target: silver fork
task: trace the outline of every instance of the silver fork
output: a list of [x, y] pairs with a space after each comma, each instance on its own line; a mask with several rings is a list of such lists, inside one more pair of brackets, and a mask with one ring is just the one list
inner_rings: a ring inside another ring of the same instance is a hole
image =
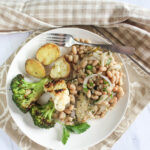
[[99, 44], [85, 43], [76, 41], [73, 36], [69, 34], [55, 33], [48, 33], [46, 37], [46, 42], [52, 42], [60, 46], [67, 47], [71, 47], [71, 46], [76, 44], [79, 45], [89, 46], [96, 47], [101, 47], [102, 49], [109, 50], [113, 52], [117, 52], [118, 53], [131, 55], [134, 54], [135, 48], [126, 46], [122, 46], [114, 44], [110, 45], [111, 44]]

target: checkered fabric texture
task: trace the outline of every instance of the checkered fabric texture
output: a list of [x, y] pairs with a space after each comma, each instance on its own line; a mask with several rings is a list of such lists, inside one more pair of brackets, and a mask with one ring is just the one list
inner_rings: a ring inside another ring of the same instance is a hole
[[129, 56], [132, 60], [138, 64], [143, 70], [150, 74], [150, 50], [149, 46], [150, 40], [150, 11], [126, 4], [111, 1], [91, 0], [45, 0], [39, 1], [35, 0], [29, 1], [31, 0], [16, 1], [8, 0], [6, 4], [6, 1], [0, 1], [0, 17], [1, 15], [0, 24], [0, 32], [9, 31], [20, 31], [46, 29], [54, 28], [62, 26], [77, 25], [92, 25], [96, 26], [99, 31], [102, 34], [112, 42], [119, 43], [117, 44], [132, 46], [136, 48], [135, 56]]
[[[130, 104], [127, 110], [126, 114], [124, 118], [118, 127], [107, 139], [93, 147], [89, 148], [89, 150], [100, 150], [98, 149], [106, 150], [110, 149], [115, 142], [119, 139], [143, 108], [147, 105], [149, 101], [150, 85], [149, 86], [150, 78], [150, 45], [150, 11], [145, 9], [139, 8], [138, 7], [122, 3], [110, 1], [92, 0], [40, 0], [42, 1], [34, 0], [30, 1], [30, 0], [8, 0], [6, 1], [0, 1], [0, 29], [1, 33], [4, 32], [33, 31], [33, 35], [28, 38], [30, 39], [42, 32], [50, 29], [65, 26], [79, 25], [75, 27], [85, 28], [102, 36], [109, 40], [112, 43], [118, 43], [116, 44], [131, 46], [136, 48], [136, 53], [132, 56], [123, 56], [126, 65], [129, 73], [130, 81]], [[3, 128], [22, 149], [31, 150], [42, 150], [46, 149], [38, 145], [25, 136], [19, 129], [13, 121], [8, 111], [6, 100], [6, 93], [5, 88], [7, 72], [10, 65], [15, 55], [14, 53], [0, 68], [0, 128]], [[79, 26], [81, 25], [87, 25], [85, 26]]]

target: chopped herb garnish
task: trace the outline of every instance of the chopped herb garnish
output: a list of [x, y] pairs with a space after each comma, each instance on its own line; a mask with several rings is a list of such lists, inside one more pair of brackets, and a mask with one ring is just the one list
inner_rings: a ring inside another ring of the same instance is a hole
[[74, 133], [79, 134], [83, 133], [84, 132], [89, 128], [90, 128], [90, 125], [85, 122], [86, 123], [82, 123], [74, 125], [70, 126], [72, 125], [66, 125], [67, 130]]
[[70, 136], [70, 132], [77, 134], [80, 134], [84, 132], [91, 127], [90, 126], [90, 125], [85, 122], [86, 123], [81, 123], [74, 125], [63, 125], [63, 129], [62, 140], [61, 140], [64, 145], [66, 144]]
[[105, 84], [110, 84], [105, 80], [102, 82]]
[[83, 88], [84, 92], [88, 92], [87, 84], [86, 86], [85, 84]]
[[88, 88], [83, 88], [84, 92], [88, 92]]
[[113, 58], [109, 58], [106, 63], [106, 65], [109, 65], [111, 63], [112, 59]]
[[90, 82], [90, 86], [93, 86], [95, 84], [92, 82]]
[[89, 75], [86, 71], [85, 73], [87, 77]]
[[92, 72], [88, 70], [89, 72], [86, 74], [91, 75], [92, 73]]
[[92, 113], [95, 113], [94, 109], [93, 111], [92, 109]]
[[104, 86], [103, 91], [107, 91], [107, 88], [105, 87]]
[[113, 98], [113, 94], [114, 94], [112, 91], [112, 95], [111, 93], [110, 98]]
[[113, 98], [113, 95], [111, 93], [110, 98]]
[[61, 140], [64, 145], [66, 144], [70, 136], [70, 132], [68, 130], [64, 125], [63, 127], [63, 131], [62, 140]]
[[85, 84], [82, 86], [85, 88], [87, 88], [87, 85]]
[[86, 69], [88, 70], [92, 70], [93, 68], [93, 66], [91, 65], [87, 65]]

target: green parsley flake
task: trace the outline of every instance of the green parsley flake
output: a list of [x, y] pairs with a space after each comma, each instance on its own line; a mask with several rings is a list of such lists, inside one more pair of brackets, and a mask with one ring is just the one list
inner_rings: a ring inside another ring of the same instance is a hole
[[103, 83], [105, 84], [109, 84], [108, 83], [105, 79]]
[[84, 92], [88, 92], [88, 88], [83, 88]]
[[92, 82], [90, 82], [90, 86], [93, 86], [95, 84]]
[[113, 58], [109, 58], [106, 63], [106, 65], [109, 65], [111, 63], [112, 59]]
[[85, 93], [86, 92], [88, 91], [87, 85], [84, 85], [83, 89]]
[[105, 87], [104, 86], [103, 91], [107, 91], [107, 88]]
[[93, 68], [93, 66], [91, 65], [87, 65], [86, 69], [88, 70], [92, 70]]
[[112, 94], [110, 96], [111, 100], [113, 97], [113, 93], [114, 95], [113, 91]]

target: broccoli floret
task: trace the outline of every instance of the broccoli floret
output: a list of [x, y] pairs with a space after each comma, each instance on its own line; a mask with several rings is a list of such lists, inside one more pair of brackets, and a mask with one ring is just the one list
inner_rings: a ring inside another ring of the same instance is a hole
[[47, 102], [49, 103], [43, 105], [37, 104], [31, 107], [33, 108], [30, 109], [30, 113], [33, 119], [35, 125], [40, 127], [41, 128], [50, 128], [54, 126], [55, 122], [53, 118], [52, 117], [53, 113], [55, 109], [54, 104], [52, 101]]
[[49, 80], [49, 78], [44, 78], [39, 81], [40, 82], [30, 83], [25, 81], [23, 75], [19, 74], [14, 78], [13, 79], [11, 83], [11, 89], [13, 93], [12, 100], [13, 98], [13, 100], [20, 109], [22, 112], [26, 113], [31, 107], [39, 97], [43, 94], [44, 90], [44, 86]]

